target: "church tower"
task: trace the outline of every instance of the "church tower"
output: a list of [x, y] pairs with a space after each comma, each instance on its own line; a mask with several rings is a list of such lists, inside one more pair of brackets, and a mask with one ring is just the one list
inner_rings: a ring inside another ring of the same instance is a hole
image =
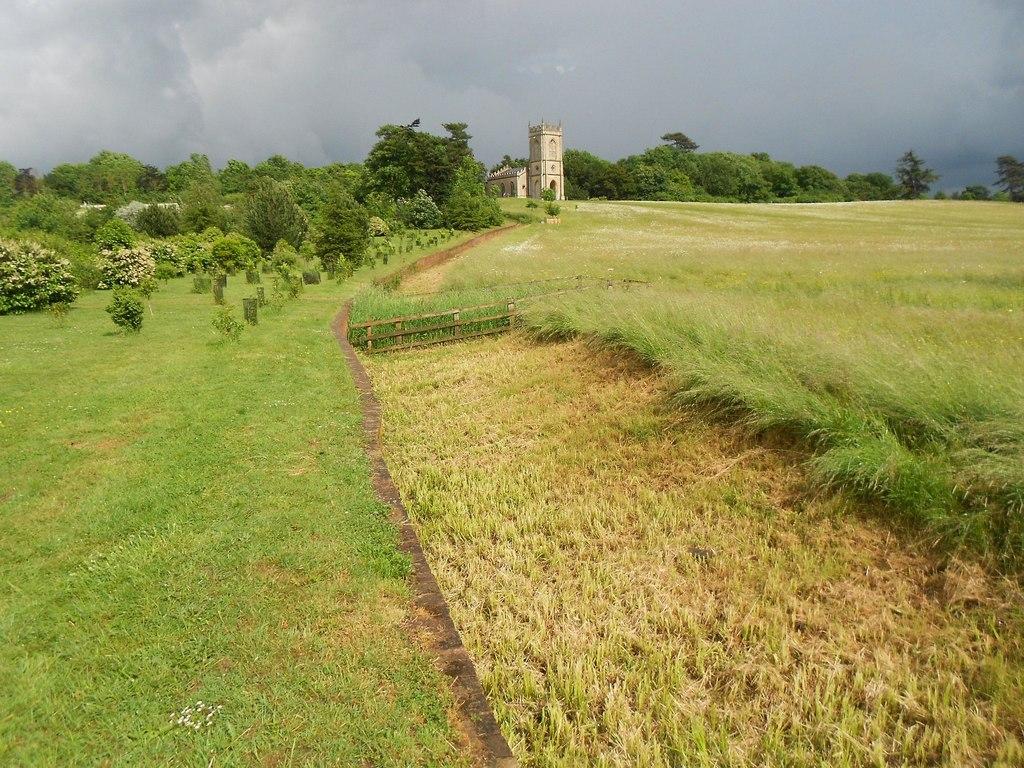
[[552, 189], [555, 193], [555, 200], [564, 200], [563, 147], [563, 130], [561, 124], [547, 123], [542, 121], [539, 125], [529, 125], [529, 164], [527, 170], [528, 195], [532, 198], [540, 199], [544, 189]]

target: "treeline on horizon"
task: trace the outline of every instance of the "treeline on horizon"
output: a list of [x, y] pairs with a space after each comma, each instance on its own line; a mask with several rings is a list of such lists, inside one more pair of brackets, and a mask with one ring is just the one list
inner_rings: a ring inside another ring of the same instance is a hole
[[[484, 190], [481, 165], [473, 155], [464, 123], [447, 123], [443, 137], [415, 130], [416, 126], [383, 125], [376, 133], [377, 140], [363, 163], [308, 167], [277, 154], [253, 166], [233, 158], [217, 171], [204, 153], [160, 170], [124, 153], [103, 150], [84, 163], [60, 163], [41, 178], [30, 170], [0, 161], [0, 314], [61, 303], [76, 290], [107, 287], [103, 269], [113, 260], [156, 261], [156, 278], [180, 277], [189, 272], [213, 274], [258, 265], [292, 273], [298, 261], [343, 276], [383, 258], [402, 241], [418, 242], [411, 230], [445, 232], [477, 230], [499, 224], [506, 218], [497, 201]], [[72, 282], [74, 290], [63, 291], [63, 282]], [[52, 283], [53, 291], [32, 289]]]
[[[564, 153], [566, 196], [571, 199], [737, 202], [837, 202], [863, 200], [919, 199], [927, 195], [931, 185], [940, 178], [915, 152], [909, 150], [897, 161], [895, 177], [885, 172], [852, 173], [844, 178], [819, 165], [799, 166], [771, 158], [767, 153], [697, 152], [699, 146], [683, 133], [669, 133], [662, 137], [664, 144], [613, 162], [583, 150], [571, 149]], [[970, 185], [952, 195], [954, 199], [1024, 201], [1024, 164], [1007, 155], [996, 159], [997, 191], [993, 193], [985, 184]], [[941, 191], [934, 196], [941, 199], [947, 196]]]
[[[60, 163], [41, 178], [31, 170], [0, 160], [0, 228], [58, 233], [85, 241], [110, 211], [103, 212], [98, 206], [115, 207], [130, 203], [176, 203], [177, 214], [162, 217], [160, 236], [216, 226], [226, 231], [238, 229], [247, 194], [260, 178], [282, 184], [298, 208], [315, 220], [332, 185], [343, 186], [370, 215], [401, 224], [400, 201], [430, 198], [440, 212], [447, 206], [456, 175], [476, 168], [482, 180], [485, 168], [473, 155], [466, 123], [445, 123], [445, 136], [436, 136], [409, 126], [386, 125], [377, 130], [377, 141], [364, 162], [307, 166], [278, 154], [254, 165], [232, 158], [216, 171], [206, 155], [196, 153], [161, 170], [124, 153], [103, 150], [85, 163]], [[663, 144], [613, 162], [581, 149], [568, 149], [563, 157], [568, 199], [585, 199], [742, 202], [827, 202], [922, 198], [939, 177], [912, 150], [904, 154], [897, 164], [895, 177], [885, 172], [853, 173], [843, 178], [819, 165], [796, 166], [763, 153], [698, 152], [698, 145], [681, 132], [663, 135]], [[982, 184], [968, 186], [952, 196], [961, 200], [1024, 200], [1024, 164], [1008, 154], [996, 160], [997, 192]], [[463, 221], [463, 225], [484, 225], [494, 217], [493, 208], [479, 222]], [[501, 165], [526, 163], [506, 155]]]

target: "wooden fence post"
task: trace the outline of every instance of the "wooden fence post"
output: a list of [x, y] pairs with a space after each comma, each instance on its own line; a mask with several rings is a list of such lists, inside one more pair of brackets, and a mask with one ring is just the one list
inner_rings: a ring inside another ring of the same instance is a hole
[[405, 335], [402, 331], [402, 321], [395, 321], [395, 327], [394, 325], [395, 332], [399, 333], [399, 335], [395, 337], [395, 344], [401, 344], [405, 336]]
[[366, 342], [366, 347], [367, 351], [372, 351], [372, 335], [373, 325], [368, 325], [366, 331], [367, 331]]
[[513, 321], [516, 309], [516, 306], [514, 298], [510, 298], [507, 303], [508, 319], [508, 326], [511, 328], [513, 324]]
[[454, 338], [460, 338], [461, 336], [460, 310], [456, 310], [453, 312], [454, 330]]

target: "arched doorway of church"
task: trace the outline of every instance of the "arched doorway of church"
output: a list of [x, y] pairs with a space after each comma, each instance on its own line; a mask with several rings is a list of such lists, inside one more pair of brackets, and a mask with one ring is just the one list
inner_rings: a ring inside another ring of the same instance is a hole
[[558, 196], [557, 180], [552, 180], [549, 185], [549, 189], [553, 191], [555, 193], [556, 199]]

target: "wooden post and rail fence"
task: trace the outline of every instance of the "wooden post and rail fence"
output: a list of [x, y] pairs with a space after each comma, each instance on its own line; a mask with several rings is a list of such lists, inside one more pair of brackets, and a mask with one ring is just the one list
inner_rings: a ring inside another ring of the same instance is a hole
[[[434, 312], [378, 319], [350, 324], [348, 334], [350, 343], [369, 352], [379, 352], [414, 348], [506, 332], [518, 324], [520, 318], [516, 298], [510, 297], [504, 301], [456, 308]], [[599, 279], [576, 276], [572, 278], [557, 278], [509, 285], [528, 285], [568, 279], [576, 285], [522, 297], [523, 301], [597, 287], [629, 289], [630, 285], [647, 285], [646, 281], [630, 279]]]
[[510, 298], [505, 301], [459, 308], [436, 312], [395, 317], [351, 324], [349, 328], [349, 339], [354, 346], [362, 346], [367, 352], [399, 350], [506, 332], [517, 322], [518, 316], [515, 298]]

